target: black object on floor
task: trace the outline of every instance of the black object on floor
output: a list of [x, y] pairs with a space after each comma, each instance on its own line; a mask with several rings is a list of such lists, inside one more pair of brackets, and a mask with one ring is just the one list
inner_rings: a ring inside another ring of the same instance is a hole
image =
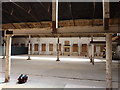
[[26, 75], [21, 74], [18, 78], [18, 82], [16, 83], [21, 84], [26, 83], [28, 79], [28, 76]]

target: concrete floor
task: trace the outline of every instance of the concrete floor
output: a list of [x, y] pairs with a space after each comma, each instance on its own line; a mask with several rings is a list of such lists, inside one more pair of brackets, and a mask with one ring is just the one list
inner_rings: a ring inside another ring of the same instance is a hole
[[[103, 59], [95, 59], [95, 63], [94, 67], [93, 65], [89, 63], [89, 59], [83, 57], [75, 56], [61, 56], [60, 59], [61, 60], [60, 62], [56, 62], [56, 56], [41, 56], [43, 55], [37, 56], [31, 56], [32, 60], [26, 60], [27, 58], [28, 57], [24, 55], [22, 56], [12, 56], [11, 75], [11, 79], [9, 83], [1, 83], [5, 80], [4, 79], [5, 60], [0, 58], [0, 64], [1, 62], [0, 69], [0, 84], [1, 88], [105, 88], [106, 84], [105, 79], [105, 60]], [[113, 61], [113, 86], [114, 88], [118, 88], [118, 63], [117, 61]], [[17, 79], [20, 74], [27, 74], [29, 77], [28, 82], [24, 84], [16, 84], [17, 80]]]

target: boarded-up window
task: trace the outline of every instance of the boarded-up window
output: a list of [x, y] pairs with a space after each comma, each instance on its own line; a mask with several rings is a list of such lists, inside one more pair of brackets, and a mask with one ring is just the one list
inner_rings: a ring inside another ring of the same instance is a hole
[[70, 45], [70, 42], [69, 41], [65, 41], [65, 45]]
[[[61, 51], [61, 44], [59, 44], [59, 51]], [[57, 45], [58, 47], [58, 44]]]
[[82, 44], [82, 52], [87, 52], [87, 44]]
[[38, 51], [38, 44], [34, 44], [34, 51]]
[[49, 44], [49, 51], [53, 51], [53, 44]]
[[73, 52], [78, 52], [78, 44], [73, 44]]
[[42, 44], [42, 51], [46, 51], [46, 44]]

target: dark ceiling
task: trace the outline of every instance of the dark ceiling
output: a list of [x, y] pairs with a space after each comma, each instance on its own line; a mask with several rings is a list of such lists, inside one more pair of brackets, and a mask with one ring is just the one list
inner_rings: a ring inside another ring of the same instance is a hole
[[[2, 5], [2, 22], [3, 24], [8, 23], [13, 23], [30, 22], [34, 22], [47, 21], [51, 21], [52, 19], [52, 11], [51, 6], [52, 8], [52, 3], [50, 2], [3, 2]], [[63, 20], [80, 19], [102, 19], [103, 14], [102, 13], [102, 2], [95, 2], [97, 3], [89, 2], [60, 2], [59, 5], [59, 20]], [[120, 15], [119, 7], [120, 9], [119, 3], [115, 2], [111, 2], [110, 5], [110, 18], [118, 18]]]

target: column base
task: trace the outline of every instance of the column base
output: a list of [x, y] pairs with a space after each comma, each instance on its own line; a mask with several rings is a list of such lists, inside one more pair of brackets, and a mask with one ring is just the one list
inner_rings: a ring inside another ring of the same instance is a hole
[[27, 60], [31, 60], [30, 55]]
[[58, 58], [56, 61], [60, 61]]
[[10, 77], [9, 76], [6, 80], [6, 77], [4, 83], [8, 83], [10, 81]]
[[90, 63], [92, 63], [92, 56], [90, 56]]
[[92, 62], [92, 65], [94, 65], [94, 59]]
[[94, 58], [92, 57], [90, 57], [90, 64], [91, 62], [93, 66], [94, 64]]
[[5, 57], [4, 55], [2, 59], [5, 59]]
[[6, 79], [5, 79], [4, 83], [8, 83], [10, 81]]

